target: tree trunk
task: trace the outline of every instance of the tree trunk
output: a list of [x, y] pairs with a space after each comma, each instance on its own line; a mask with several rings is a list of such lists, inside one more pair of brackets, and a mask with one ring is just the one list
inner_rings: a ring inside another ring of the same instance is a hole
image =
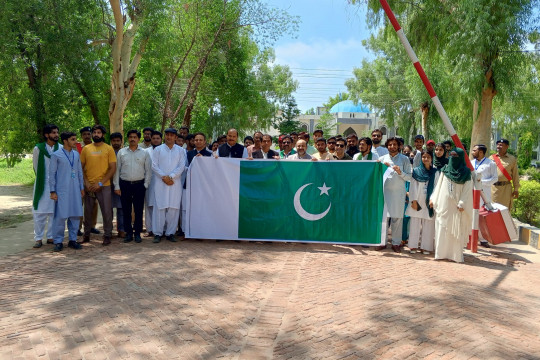
[[[490, 152], [491, 138], [492, 107], [493, 99], [497, 92], [494, 88], [494, 85], [492, 77], [492, 72], [490, 69], [486, 75], [487, 84], [483, 89], [481, 95], [480, 112], [475, 111], [478, 115], [473, 124], [470, 147], [471, 148], [477, 144], [483, 144], [488, 148], [487, 155]], [[471, 149], [466, 149], [470, 152]], [[476, 108], [478, 105], [476, 101]]]
[[[43, 95], [43, 73], [41, 69], [42, 63], [41, 45], [37, 45], [36, 52], [36, 65], [33, 64], [29, 64], [26, 69], [28, 80], [28, 84], [31, 90], [32, 90], [34, 110], [34, 121], [36, 128], [36, 133], [42, 136], [42, 131], [47, 122], [46, 114]], [[31, 63], [31, 59], [27, 59], [28, 63]]]
[[425, 102], [421, 104], [421, 118], [422, 134], [426, 140], [427, 142], [428, 136], [428, 130], [427, 121], [429, 113], [429, 102]]
[[113, 71], [111, 81], [111, 98], [109, 108], [110, 132], [119, 132], [123, 135], [123, 115], [127, 105], [133, 94], [135, 83], [135, 75], [148, 40], [148, 36], [142, 39], [138, 50], [131, 61], [131, 55], [136, 34], [142, 20], [133, 12], [130, 13], [131, 23], [124, 32], [124, 18], [119, 0], [110, 0], [110, 4], [114, 15], [116, 36], [112, 45]]

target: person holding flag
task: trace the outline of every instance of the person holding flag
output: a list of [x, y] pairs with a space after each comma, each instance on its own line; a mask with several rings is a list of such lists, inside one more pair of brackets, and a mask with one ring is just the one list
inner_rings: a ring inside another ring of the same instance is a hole
[[[384, 197], [388, 212], [391, 219], [392, 246], [393, 252], [401, 252], [401, 247], [403, 223], [403, 219], [405, 210], [406, 188], [406, 182], [410, 181], [412, 172], [410, 162], [407, 156], [399, 153], [399, 141], [396, 137], [391, 137], [386, 140], [385, 146], [389, 153], [380, 157], [379, 161], [388, 166], [387, 174], [385, 175], [386, 179], [384, 182]], [[387, 247], [385, 245], [378, 248], [381, 250]]]

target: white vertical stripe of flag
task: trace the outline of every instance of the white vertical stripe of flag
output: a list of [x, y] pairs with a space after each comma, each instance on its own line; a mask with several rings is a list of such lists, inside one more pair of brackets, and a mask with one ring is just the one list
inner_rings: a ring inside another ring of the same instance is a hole
[[187, 194], [187, 227], [185, 234], [186, 238], [237, 240], [238, 236], [239, 194], [240, 170], [240, 159], [229, 158], [195, 157], [188, 171]]

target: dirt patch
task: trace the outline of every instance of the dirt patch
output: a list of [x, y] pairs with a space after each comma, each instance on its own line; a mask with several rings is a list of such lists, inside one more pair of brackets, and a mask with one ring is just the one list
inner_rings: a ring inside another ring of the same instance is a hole
[[17, 224], [32, 219], [32, 196], [33, 188], [32, 186], [18, 185], [7, 185], [3, 186], [0, 186], [0, 229], [13, 227]]

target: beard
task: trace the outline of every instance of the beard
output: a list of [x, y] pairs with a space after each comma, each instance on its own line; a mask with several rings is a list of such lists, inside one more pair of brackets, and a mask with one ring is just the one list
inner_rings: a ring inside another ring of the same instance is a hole
[[372, 139], [373, 144], [380, 144], [381, 142], [381, 140], [379, 139]]
[[92, 139], [95, 143], [103, 142], [104, 141], [103, 137], [99, 137], [93, 136]]

